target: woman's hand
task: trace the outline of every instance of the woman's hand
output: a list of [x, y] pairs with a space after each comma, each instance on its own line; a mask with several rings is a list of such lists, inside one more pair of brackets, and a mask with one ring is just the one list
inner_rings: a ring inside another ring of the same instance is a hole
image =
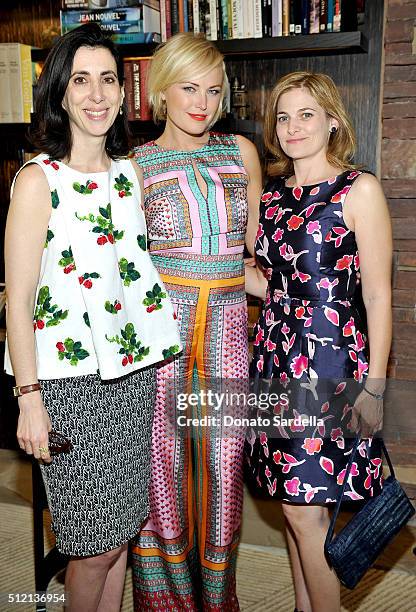
[[20, 448], [37, 459], [41, 459], [46, 463], [50, 463], [52, 460], [48, 451], [44, 450], [48, 448], [48, 433], [52, 428], [51, 422], [48, 414], [43, 404], [40, 392], [36, 391], [22, 396], [18, 398], [20, 412], [17, 430], [17, 437]]
[[356, 400], [352, 410], [352, 417], [348, 427], [357, 433], [359, 432], [362, 438], [371, 438], [376, 432], [381, 430], [383, 426], [383, 400], [375, 398], [364, 390], [362, 390]]

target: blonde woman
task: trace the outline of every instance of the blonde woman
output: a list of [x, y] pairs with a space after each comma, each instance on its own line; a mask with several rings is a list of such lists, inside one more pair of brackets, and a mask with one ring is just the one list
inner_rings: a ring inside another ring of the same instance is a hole
[[[382, 427], [382, 402], [391, 337], [391, 299], [390, 278], [392, 242], [388, 210], [379, 182], [370, 174], [357, 170], [352, 161], [355, 145], [354, 132], [338, 92], [332, 80], [327, 75], [297, 72], [281, 78], [271, 93], [266, 114], [264, 139], [274, 159], [269, 168], [270, 179], [263, 192], [255, 250], [258, 264], [267, 270], [268, 285], [265, 305], [257, 326], [251, 374], [255, 387], [285, 394], [266, 416], [275, 419], [270, 427], [260, 427], [249, 434], [246, 449], [249, 472], [259, 493], [282, 500], [295, 587], [297, 609], [306, 612], [335, 612], [340, 609], [340, 588], [336, 575], [330, 570], [324, 556], [324, 541], [329, 522], [327, 506], [338, 498], [356, 431], [360, 431], [361, 441], [345, 491], [345, 500], [358, 501], [379, 494], [382, 485], [380, 440], [372, 436]], [[369, 348], [355, 300], [359, 271], [368, 324]], [[264, 297], [267, 283], [254, 269], [248, 269], [250, 291]]]
[[[153, 59], [149, 79], [149, 93], [155, 120], [167, 122], [160, 138], [136, 149], [135, 157], [144, 174], [145, 207], [152, 260], [162, 277], [174, 305], [185, 349], [181, 359], [175, 358], [158, 370], [158, 390], [153, 431], [152, 452], [151, 514], [133, 547], [136, 610], [239, 610], [235, 589], [235, 561], [239, 535], [242, 499], [242, 437], [226, 435], [220, 424], [209, 427], [198, 426], [208, 407], [198, 402], [187, 414], [197, 419], [188, 429], [182, 426], [180, 406], [169, 403], [169, 385], [175, 394], [218, 385], [222, 379], [248, 379], [247, 316], [244, 286], [243, 250], [245, 239], [252, 249], [258, 222], [258, 204], [261, 191], [261, 173], [255, 147], [243, 137], [213, 133], [210, 128], [220, 116], [227, 82], [222, 55], [210, 41], [188, 34], [177, 34], [157, 50]], [[221, 409], [214, 413], [221, 420]]]

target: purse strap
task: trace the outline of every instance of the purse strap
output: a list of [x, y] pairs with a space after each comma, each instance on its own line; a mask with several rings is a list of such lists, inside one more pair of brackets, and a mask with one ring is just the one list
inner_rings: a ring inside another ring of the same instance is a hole
[[[346, 487], [354, 459], [361, 440], [360, 436], [357, 436], [354, 441], [348, 464], [346, 470], [340, 494], [337, 500], [336, 506], [331, 519], [325, 541], [325, 550], [330, 543], [333, 537], [336, 522], [340, 509]], [[386, 458], [390, 471], [392, 477], [395, 478], [394, 468], [385, 445], [382, 439], [380, 438], [381, 448]]]

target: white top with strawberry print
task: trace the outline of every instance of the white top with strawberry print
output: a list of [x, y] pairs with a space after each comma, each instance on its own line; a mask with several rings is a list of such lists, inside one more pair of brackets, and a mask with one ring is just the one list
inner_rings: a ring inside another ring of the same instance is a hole
[[[52, 160], [42, 153], [27, 163], [37, 163], [44, 171], [50, 187], [52, 210], [46, 238], [35, 302], [34, 321], [37, 366], [39, 379], [52, 379], [98, 373], [102, 379], [114, 379], [167, 358], [181, 350], [180, 340], [171, 302], [147, 251], [145, 218], [140, 203], [140, 187], [133, 167], [129, 159], [112, 161], [109, 172], [81, 173], [58, 161]], [[8, 349], [6, 345], [5, 368], [7, 373], [13, 374]]]

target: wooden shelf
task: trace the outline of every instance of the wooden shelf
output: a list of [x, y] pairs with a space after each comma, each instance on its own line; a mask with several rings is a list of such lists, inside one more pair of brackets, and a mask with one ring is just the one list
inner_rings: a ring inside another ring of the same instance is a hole
[[[363, 32], [359, 31], [351, 32], [329, 33], [280, 37], [215, 41], [219, 49], [226, 57], [246, 59], [250, 56], [259, 54], [271, 56], [284, 55], [288, 56], [341, 54], [346, 53], [366, 53], [368, 49], [368, 42]], [[157, 45], [156, 43], [147, 44], [119, 45], [119, 49], [123, 57], [151, 56]], [[42, 61], [46, 59], [49, 49], [32, 49], [32, 61]]]

